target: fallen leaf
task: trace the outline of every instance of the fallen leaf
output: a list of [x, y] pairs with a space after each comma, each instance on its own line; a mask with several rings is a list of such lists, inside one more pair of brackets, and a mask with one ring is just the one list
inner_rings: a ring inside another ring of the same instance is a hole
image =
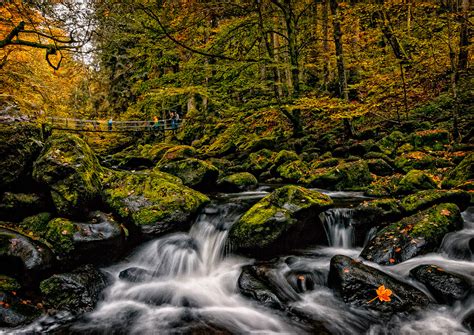
[[394, 258], [390, 258], [389, 260], [390, 264], [391, 264], [395, 263], [395, 259]]
[[377, 297], [380, 301], [384, 302], [383, 301], [387, 302], [391, 301], [390, 295], [392, 295], [392, 290], [391, 290], [387, 288], [386, 289], [384, 285], [380, 285], [376, 291], [377, 295], [378, 296], [367, 302], [370, 303], [377, 299]]
[[440, 213], [440, 214], [444, 216], [448, 216], [452, 214], [451, 213], [448, 209], [442, 209]]

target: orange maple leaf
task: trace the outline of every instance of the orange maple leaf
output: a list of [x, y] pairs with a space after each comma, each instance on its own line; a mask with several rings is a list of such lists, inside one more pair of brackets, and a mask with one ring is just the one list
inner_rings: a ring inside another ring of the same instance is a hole
[[386, 289], [384, 285], [380, 285], [382, 286], [379, 286], [377, 290], [376, 289], [377, 296], [368, 302], [369, 304], [378, 298], [380, 301], [384, 301], [388, 302], [391, 301], [390, 295], [392, 295], [392, 290], [391, 290], [387, 288]]
[[440, 213], [440, 214], [444, 216], [448, 216], [452, 213], [447, 209], [442, 209]]

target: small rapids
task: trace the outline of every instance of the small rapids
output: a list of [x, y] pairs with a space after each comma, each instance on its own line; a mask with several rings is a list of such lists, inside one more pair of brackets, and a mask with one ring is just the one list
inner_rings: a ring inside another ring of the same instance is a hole
[[[345, 304], [327, 285], [330, 260], [335, 255], [345, 255], [357, 259], [362, 249], [355, 245], [354, 233], [355, 227], [352, 223], [352, 210], [348, 208], [331, 209], [321, 214], [320, 218], [325, 226], [329, 246], [314, 246], [271, 260], [276, 290], [288, 297], [287, 313], [266, 308], [240, 294], [237, 283], [243, 266], [255, 262], [250, 259], [234, 255], [227, 248], [226, 240], [229, 230], [251, 204], [268, 193], [257, 191], [224, 196], [204, 209], [188, 233], [175, 233], [151, 241], [143, 245], [122, 262], [104, 270], [112, 277], [112, 284], [105, 290], [103, 298], [94, 311], [68, 324], [66, 330], [59, 333], [88, 334], [290, 334], [315, 333], [313, 324], [320, 323], [333, 334], [368, 334], [372, 335], [405, 334], [470, 334], [461, 322], [465, 316], [474, 312], [474, 297], [469, 298], [452, 306], [436, 305], [420, 312], [409, 315], [392, 317], [389, 321], [381, 321], [374, 312]], [[388, 267], [364, 262], [429, 294], [424, 286], [409, 277], [409, 270], [421, 264], [436, 264], [451, 272], [462, 274], [474, 283], [474, 268], [468, 242], [474, 238], [474, 208], [463, 213], [464, 230], [446, 235], [439, 252], [417, 257], [397, 265]], [[311, 273], [311, 281], [296, 287], [289, 279], [292, 272]], [[38, 333], [55, 330], [54, 322], [46, 327], [45, 322], [32, 325], [21, 333]], [[371, 238], [372, 230], [365, 239]]]

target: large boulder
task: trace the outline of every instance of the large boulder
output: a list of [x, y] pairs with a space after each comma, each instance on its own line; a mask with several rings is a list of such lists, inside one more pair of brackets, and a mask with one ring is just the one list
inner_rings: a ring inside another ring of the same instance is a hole
[[377, 144], [383, 153], [387, 155], [391, 155], [395, 153], [398, 148], [399, 147], [404, 143], [406, 142], [406, 135], [399, 131], [395, 131], [378, 141]]
[[301, 246], [310, 241], [314, 243], [327, 243], [323, 226], [318, 217], [320, 213], [332, 206], [332, 200], [327, 195], [296, 186], [285, 186], [274, 191], [250, 208], [232, 228], [229, 234], [230, 243], [235, 250], [247, 253], [254, 252], [259, 256], [276, 253], [286, 250], [293, 246]]
[[367, 160], [369, 171], [379, 176], [388, 176], [394, 173], [394, 170], [391, 165], [388, 164], [384, 159], [378, 158], [373, 158], [375, 159], [371, 159]]
[[218, 185], [220, 190], [224, 192], [239, 192], [251, 189], [257, 187], [258, 183], [257, 178], [250, 173], [246, 172], [240, 172], [242, 173], [237, 173], [226, 176], [219, 180]]
[[43, 273], [51, 268], [54, 258], [53, 254], [47, 246], [26, 236], [12, 230], [4, 228], [0, 228], [0, 268], [2, 272], [12, 276], [15, 276], [27, 281]]
[[193, 158], [188, 158], [182, 160], [172, 161], [168, 161], [164, 163], [160, 162], [157, 166], [159, 170], [179, 177], [183, 182], [183, 184], [192, 188], [202, 190], [209, 190], [216, 184], [219, 174], [219, 170], [214, 166], [208, 162]]
[[71, 216], [82, 216], [86, 213], [88, 208], [95, 206], [96, 202], [99, 198], [101, 189], [101, 183], [100, 174], [102, 169], [96, 157], [88, 145], [81, 139], [74, 135], [63, 134], [59, 135], [54, 135], [49, 138], [40, 156], [35, 162], [33, 168], [33, 176], [37, 182], [45, 185], [50, 189], [52, 198], [57, 211], [60, 215]]
[[416, 149], [433, 150], [444, 150], [445, 145], [449, 144], [449, 132], [444, 129], [434, 129], [430, 130], [427, 130], [415, 132], [412, 137], [412, 143]]
[[[349, 257], [341, 255], [336, 255], [331, 259], [328, 283], [331, 288], [335, 289], [345, 302], [359, 308], [364, 308], [390, 315], [394, 313], [411, 311], [417, 308], [422, 308], [428, 305], [430, 301], [426, 295], [417, 289], [392, 277], [381, 271], [372, 267], [366, 265], [359, 261], [354, 260]], [[382, 285], [387, 289], [391, 290], [392, 294], [388, 297], [390, 301], [383, 301], [377, 298], [378, 295], [376, 291]]]
[[272, 164], [273, 164], [273, 160], [275, 156], [275, 152], [273, 152], [267, 149], [263, 149], [261, 150], [250, 154], [246, 163], [245, 166], [246, 169], [256, 174], [257, 175], [269, 169]]
[[326, 168], [320, 168], [313, 171], [306, 181], [310, 186], [315, 187], [339, 190], [360, 189], [369, 185], [373, 179], [372, 178], [367, 164], [368, 163], [362, 160], [358, 160], [358, 161], [342, 163], [334, 167]]
[[161, 165], [171, 162], [176, 161], [183, 160], [189, 158], [194, 158], [196, 155], [196, 151], [194, 147], [183, 145], [177, 145], [179, 146], [174, 146], [168, 149], [163, 155], [158, 164]]
[[394, 162], [395, 166], [400, 170], [406, 172], [406, 173], [413, 169], [424, 170], [431, 170], [437, 168], [442, 168], [452, 166], [452, 164], [447, 160], [443, 158], [438, 158], [423, 152], [419, 151], [413, 151], [401, 155], [396, 158]]
[[438, 205], [405, 218], [400, 221], [386, 227], [380, 231], [376, 235], [361, 252], [361, 257], [379, 264], [386, 265], [390, 265], [399, 263], [419, 255], [425, 254], [437, 249], [440, 245], [445, 234], [460, 228], [462, 221], [459, 209], [455, 204], [446, 203]]
[[201, 207], [209, 201], [208, 197], [194, 190], [182, 185], [180, 179], [166, 173], [155, 171], [148, 173], [135, 173], [108, 171], [104, 175], [104, 181], [103, 200], [119, 217], [133, 224], [147, 234], [160, 234], [184, 228], [188, 226], [192, 217], [196, 214]]
[[275, 157], [274, 162], [275, 166], [279, 166], [283, 164], [284, 163], [298, 160], [299, 158], [295, 151], [291, 151], [285, 150], [281, 150]]
[[86, 265], [77, 269], [70, 273], [57, 274], [41, 282], [40, 286], [41, 292], [44, 297], [46, 307], [63, 311], [68, 311], [75, 315], [90, 311], [94, 308], [98, 301], [102, 290], [107, 286], [107, 279], [105, 275], [90, 265]]
[[0, 190], [14, 188], [23, 186], [28, 187], [27, 183], [31, 181], [31, 165], [41, 150], [43, 144], [41, 138], [41, 129], [35, 126], [18, 123], [14, 124], [0, 124], [0, 153], [1, 157], [0, 164]]
[[398, 185], [397, 193], [402, 194], [407, 194], [422, 190], [437, 189], [437, 184], [430, 175], [423, 171], [417, 170], [411, 170], [401, 179]]
[[474, 153], [465, 157], [458, 166], [455, 167], [445, 178], [442, 183], [442, 187], [445, 188], [458, 187], [462, 187], [466, 183], [470, 181], [472, 184], [474, 181]]
[[443, 303], [451, 304], [458, 300], [462, 300], [470, 293], [472, 286], [468, 279], [458, 274], [448, 272], [442, 268], [435, 265], [420, 265], [415, 268], [410, 270], [410, 274], [411, 276], [425, 285], [438, 302]]
[[457, 205], [462, 213], [470, 204], [471, 196], [469, 192], [461, 190], [424, 190], [404, 197], [401, 201], [401, 207], [406, 213], [413, 214], [421, 210], [423, 210], [435, 205], [443, 203], [453, 203]]
[[289, 161], [280, 165], [277, 169], [277, 174], [282, 178], [287, 181], [292, 182], [298, 182], [302, 178], [303, 178], [308, 171], [308, 167], [307, 167], [306, 163], [300, 160], [295, 160], [293, 161]]

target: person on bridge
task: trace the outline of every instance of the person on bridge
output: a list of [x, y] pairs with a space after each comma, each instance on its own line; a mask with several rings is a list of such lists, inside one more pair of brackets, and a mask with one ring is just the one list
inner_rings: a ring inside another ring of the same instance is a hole
[[158, 120], [157, 116], [154, 116], [153, 121], [153, 125], [152, 127], [154, 131], [159, 130], [160, 126], [159, 120]]
[[113, 121], [112, 116], [108, 121], [108, 131], [112, 131]]

